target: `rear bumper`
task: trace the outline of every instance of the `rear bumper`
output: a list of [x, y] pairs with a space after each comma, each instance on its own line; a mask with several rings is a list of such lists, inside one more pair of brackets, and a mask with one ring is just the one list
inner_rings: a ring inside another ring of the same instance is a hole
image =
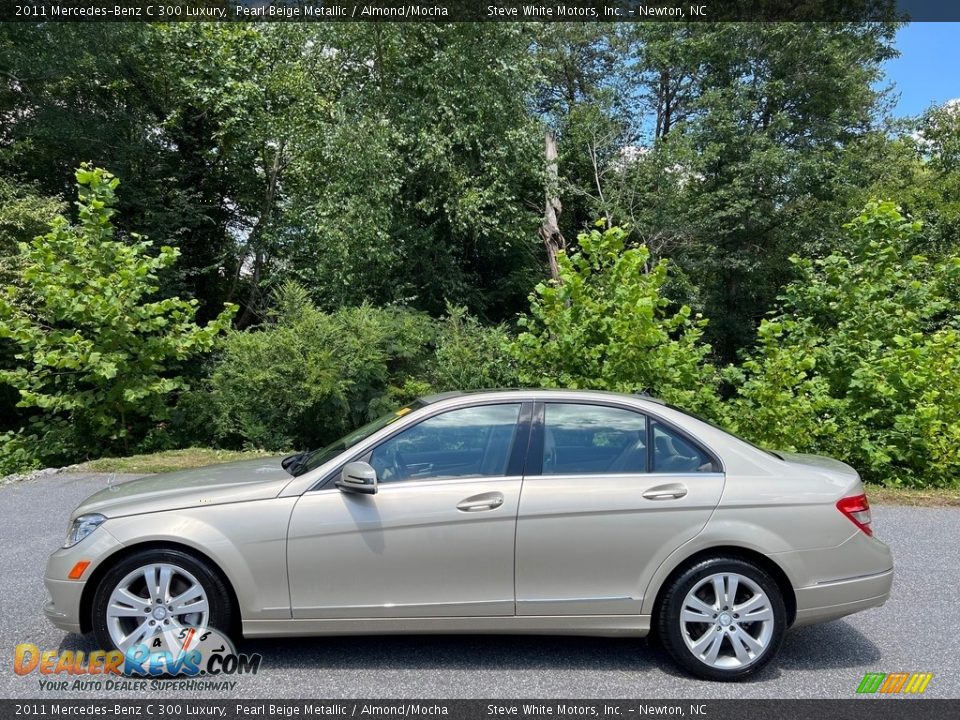
[[767, 555], [783, 569], [793, 589], [796, 603], [795, 625], [805, 625], [833, 620], [868, 608], [880, 606], [888, 599], [893, 581], [894, 562], [890, 547], [876, 538], [856, 529], [843, 543], [836, 546], [815, 548]]
[[794, 626], [800, 626], [833, 620], [866, 609], [883, 605], [889, 597], [893, 580], [893, 567], [884, 572], [834, 581], [818, 583], [814, 585], [795, 589], [797, 611]]

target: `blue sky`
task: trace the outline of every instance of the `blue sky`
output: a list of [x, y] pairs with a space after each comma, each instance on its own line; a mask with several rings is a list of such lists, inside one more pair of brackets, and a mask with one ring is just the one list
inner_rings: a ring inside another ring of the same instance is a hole
[[894, 82], [894, 93], [900, 93], [899, 101], [894, 110], [896, 116], [917, 115], [934, 103], [941, 104], [949, 100], [960, 97], [960, 23], [912, 23], [900, 29], [896, 39], [896, 46], [901, 56], [886, 63], [887, 82]]

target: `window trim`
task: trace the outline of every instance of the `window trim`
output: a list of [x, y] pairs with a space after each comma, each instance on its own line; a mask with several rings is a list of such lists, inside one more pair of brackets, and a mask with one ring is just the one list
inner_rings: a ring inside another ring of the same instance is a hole
[[[698, 474], [725, 474], [724, 466], [718, 455], [703, 443], [695, 439], [686, 431], [675, 424], [659, 415], [625, 402], [612, 402], [582, 399], [572, 400], [549, 399], [536, 401], [532, 423], [529, 451], [524, 477], [571, 477], [586, 476], [603, 477], [647, 475], [652, 476], [668, 476]], [[645, 418], [647, 441], [647, 472], [617, 472], [543, 475], [543, 455], [545, 440], [545, 408], [547, 404], [595, 406], [620, 409], [641, 415]], [[708, 458], [712, 467], [710, 471], [678, 472], [653, 472], [653, 423], [659, 423], [678, 435]]]
[[[397, 427], [392, 427], [392, 432], [385, 436], [374, 445], [353, 453], [346, 451], [333, 469], [304, 492], [307, 493], [330, 489], [346, 464], [356, 461], [368, 461], [373, 452], [383, 444], [401, 433], [414, 428], [425, 421], [443, 414], [460, 410], [495, 405], [520, 405], [515, 431], [505, 474], [501, 476], [481, 476], [457, 478], [416, 478], [409, 482], [438, 482], [446, 480], [459, 480], [463, 481], [505, 478], [515, 476], [522, 476], [530, 438], [530, 417], [533, 412], [534, 403], [529, 400], [511, 399], [491, 399], [470, 404], [451, 407], [440, 407], [420, 418], [415, 422]], [[385, 486], [406, 484], [407, 481], [384, 483]], [[523, 439], [526, 431], [526, 443]], [[432, 407], [428, 404], [426, 408]]]

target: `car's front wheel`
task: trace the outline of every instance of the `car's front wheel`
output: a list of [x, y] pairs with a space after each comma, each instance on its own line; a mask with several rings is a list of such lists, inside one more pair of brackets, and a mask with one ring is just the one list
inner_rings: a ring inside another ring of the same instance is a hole
[[184, 628], [195, 627], [213, 628], [226, 632], [231, 629], [232, 609], [227, 589], [217, 573], [206, 563], [180, 550], [142, 550], [119, 562], [105, 574], [95, 592], [92, 604], [92, 626], [100, 646], [105, 649], [117, 649], [126, 652], [142, 643], [154, 650], [176, 650]]
[[778, 652], [786, 627], [786, 612], [778, 585], [767, 572], [747, 561], [733, 558], [713, 558], [699, 562], [684, 571], [668, 586], [660, 604], [656, 630], [666, 650], [675, 662], [693, 674], [706, 679], [726, 681], [743, 679], [755, 673], [770, 662]]

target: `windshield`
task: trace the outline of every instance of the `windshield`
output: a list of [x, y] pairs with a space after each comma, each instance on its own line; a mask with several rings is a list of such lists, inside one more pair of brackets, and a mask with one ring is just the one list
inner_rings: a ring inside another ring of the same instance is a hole
[[418, 400], [406, 406], [378, 418], [372, 421], [337, 440], [324, 448], [306, 452], [301, 460], [295, 462], [291, 472], [292, 476], [298, 476], [313, 470], [334, 458], [341, 453], [367, 438], [374, 433], [413, 411], [425, 406], [422, 401]]

